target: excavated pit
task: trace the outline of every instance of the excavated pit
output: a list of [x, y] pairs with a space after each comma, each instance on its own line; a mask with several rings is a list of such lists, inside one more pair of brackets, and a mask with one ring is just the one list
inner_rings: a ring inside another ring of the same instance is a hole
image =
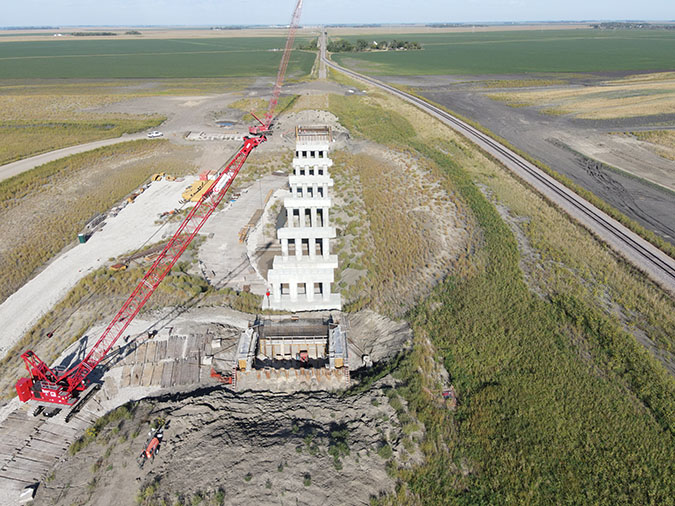
[[[66, 457], [56, 466], [52, 475], [38, 490], [35, 505], [68, 504], [132, 504], [140, 494], [145, 494], [146, 504], [169, 502], [193, 503], [195, 497], [211, 500], [223, 499], [223, 504], [365, 504], [372, 498], [393, 490], [394, 482], [385, 469], [387, 460], [393, 456], [398, 462], [420, 462], [421, 456], [416, 444], [404, 446], [400, 422], [389, 402], [395, 381], [386, 376], [365, 393], [341, 396], [327, 392], [297, 392], [292, 394], [252, 393], [234, 393], [222, 387], [213, 387], [141, 401], [134, 410], [133, 418], [104, 427], [95, 441], [75, 455]], [[134, 459], [145, 445], [149, 423], [159, 418], [169, 422], [158, 456], [140, 470]]]

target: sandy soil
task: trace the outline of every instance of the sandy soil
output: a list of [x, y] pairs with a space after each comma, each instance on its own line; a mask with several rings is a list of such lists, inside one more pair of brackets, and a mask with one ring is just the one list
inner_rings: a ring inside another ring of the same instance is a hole
[[139, 97], [100, 107], [89, 109], [88, 112], [99, 113], [158, 114], [169, 118], [158, 129], [167, 134], [176, 134], [176, 140], [182, 138], [186, 132], [194, 130], [199, 131], [208, 128], [215, 130], [219, 129], [215, 122], [217, 118], [217, 111], [226, 111], [229, 104], [241, 98], [240, 94], [230, 93], [196, 96], [161, 96]]
[[[212, 285], [220, 287], [231, 287], [240, 291], [245, 285], [250, 286], [251, 292], [263, 296], [267, 288], [266, 281], [251, 265], [251, 255], [256, 256], [256, 251], [249, 252], [246, 242], [240, 242], [238, 232], [250, 222], [256, 212], [261, 209], [267, 194], [287, 185], [287, 178], [283, 176], [266, 176], [242, 191], [241, 196], [224, 210], [215, 212], [200, 232], [209, 238], [199, 249], [199, 265], [203, 275]], [[265, 242], [273, 240], [268, 236]]]
[[[565, 117], [544, 115], [529, 107], [514, 108], [485, 96], [495, 90], [482, 90], [476, 83], [487, 76], [421, 76], [417, 77], [390, 77], [388, 81], [417, 87], [422, 95], [481, 124], [513, 145], [545, 163], [603, 199], [650, 230], [675, 244], [675, 199], [667, 189], [675, 188], [673, 162], [660, 157], [635, 139], [623, 140], [610, 132], [640, 129], [659, 129], [657, 125], [674, 120], [671, 116], [641, 117], [613, 120], [584, 120]], [[580, 80], [598, 81], [607, 79], [608, 75], [598, 76], [586, 76]], [[489, 76], [490, 79], [506, 78], [519, 79], [526, 76]], [[601, 162], [626, 172], [613, 171]], [[663, 190], [651, 182], [664, 186]]]

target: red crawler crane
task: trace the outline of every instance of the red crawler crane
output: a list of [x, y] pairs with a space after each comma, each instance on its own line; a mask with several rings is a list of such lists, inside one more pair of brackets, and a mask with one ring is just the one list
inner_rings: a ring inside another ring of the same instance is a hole
[[298, 23], [303, 0], [298, 0], [292, 19], [288, 38], [280, 65], [275, 86], [264, 121], [259, 120], [262, 126], [249, 128], [251, 136], [245, 138], [243, 146], [220, 171], [208, 190], [191, 210], [171, 239], [81, 363], [67, 370], [52, 369], [28, 349], [22, 356], [30, 376], [19, 379], [15, 385], [19, 399], [24, 402], [33, 400], [41, 404], [73, 407], [85, 400], [95, 385], [88, 381], [88, 377], [105, 357], [171, 269], [224, 197], [251, 152], [258, 146], [267, 140], [289, 59]]

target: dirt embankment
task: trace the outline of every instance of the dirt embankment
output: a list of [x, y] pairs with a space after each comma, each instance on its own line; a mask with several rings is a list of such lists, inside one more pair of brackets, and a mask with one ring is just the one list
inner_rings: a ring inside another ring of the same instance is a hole
[[[420, 454], [416, 444], [404, 446], [400, 422], [388, 400], [394, 380], [387, 376], [366, 393], [342, 396], [321, 392], [286, 394], [245, 393], [237, 395], [220, 387], [143, 401], [136, 406], [133, 419], [111, 424], [102, 430], [97, 439], [75, 455], [64, 459], [38, 491], [35, 505], [70, 504], [133, 504], [138, 497], [143, 504], [159, 504], [162, 500], [193, 504], [198, 496], [218, 504], [363, 504], [382, 493], [393, 490], [394, 483], [386, 471], [386, 461], [393, 456], [398, 462], [419, 462]], [[161, 448], [154, 461], [139, 469], [136, 460], [148, 437], [149, 423], [159, 418], [169, 421]]]

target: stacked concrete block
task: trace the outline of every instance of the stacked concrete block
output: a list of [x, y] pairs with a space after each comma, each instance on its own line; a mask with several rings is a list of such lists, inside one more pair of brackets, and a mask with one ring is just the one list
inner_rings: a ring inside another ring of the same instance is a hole
[[268, 282], [270, 286], [270, 296], [263, 303], [263, 309], [267, 308], [292, 311], [341, 309], [341, 295], [330, 292], [334, 278], [334, 271], [338, 265], [337, 255], [330, 255], [330, 240], [336, 237], [335, 228], [330, 226], [329, 214], [331, 205], [329, 191], [333, 184], [329, 171], [333, 161], [329, 158], [330, 138], [330, 129], [326, 127], [301, 128], [296, 129], [296, 147], [292, 173], [289, 177], [290, 197], [285, 199], [286, 224], [276, 232], [281, 243], [282, 254], [274, 258], [273, 267], [268, 273]]

